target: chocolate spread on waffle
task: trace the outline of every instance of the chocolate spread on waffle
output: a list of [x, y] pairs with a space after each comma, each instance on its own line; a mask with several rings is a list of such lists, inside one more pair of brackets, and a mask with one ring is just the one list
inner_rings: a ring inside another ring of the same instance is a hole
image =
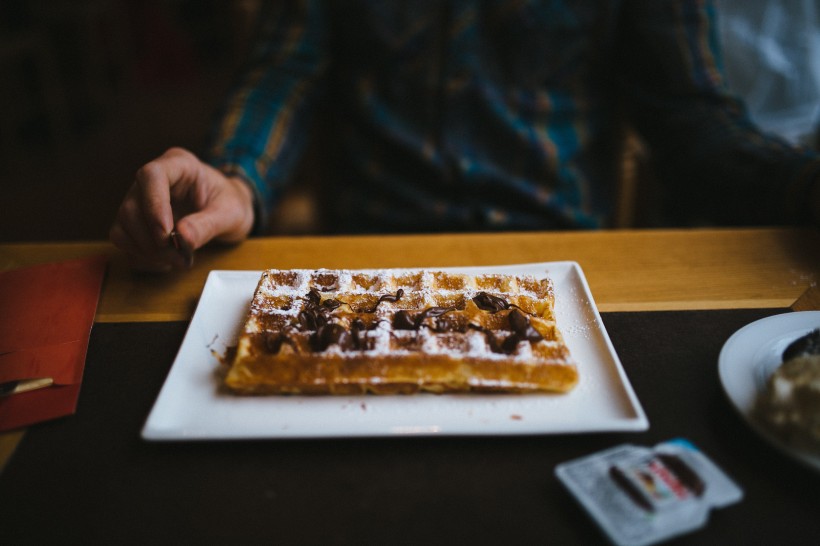
[[282, 393], [327, 394], [440, 392], [495, 392], [568, 391], [578, 382], [577, 370], [554, 320], [554, 289], [549, 279], [507, 275], [470, 275], [430, 271], [269, 270], [262, 273], [225, 383], [232, 391], [245, 394], [273, 394]]

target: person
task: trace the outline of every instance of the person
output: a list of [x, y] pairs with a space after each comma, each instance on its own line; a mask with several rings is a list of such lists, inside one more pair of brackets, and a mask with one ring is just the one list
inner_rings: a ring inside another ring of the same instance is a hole
[[685, 220], [740, 224], [775, 224], [816, 221], [820, 218], [820, 160], [815, 152], [797, 149], [758, 130], [726, 87], [720, 65], [713, 4], [703, 0], [467, 1], [463, 0], [326, 2], [306, 0], [272, 3], [247, 73], [228, 99], [205, 161], [186, 150], [173, 149], [140, 168], [111, 229], [110, 238], [143, 268], [185, 267], [188, 263], [173, 244], [196, 250], [210, 241], [237, 242], [264, 230], [270, 213], [293, 176], [318, 115], [327, 120], [334, 150], [321, 149], [323, 162], [333, 160], [334, 178], [322, 187], [320, 197], [339, 232], [530, 230], [606, 227], [613, 214], [619, 134], [624, 119], [637, 129], [650, 147], [665, 202]]

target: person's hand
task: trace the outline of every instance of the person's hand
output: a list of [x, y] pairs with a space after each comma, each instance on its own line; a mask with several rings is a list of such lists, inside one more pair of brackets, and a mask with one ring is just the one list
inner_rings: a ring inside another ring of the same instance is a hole
[[158, 158], [141, 167], [136, 174], [135, 181], [124, 198], [109, 234], [110, 240], [129, 255], [133, 266], [139, 269], [160, 271], [191, 266], [192, 252], [212, 240], [233, 243], [245, 239], [251, 231], [254, 220], [252, 191], [244, 182], [237, 178], [232, 178], [199, 160], [195, 155], [184, 149], [172, 148]]

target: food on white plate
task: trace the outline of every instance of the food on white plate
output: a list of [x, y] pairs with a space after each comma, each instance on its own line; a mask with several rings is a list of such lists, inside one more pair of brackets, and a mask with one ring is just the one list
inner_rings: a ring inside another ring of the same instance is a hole
[[493, 392], [568, 392], [578, 383], [578, 369], [555, 321], [553, 284], [549, 278], [500, 274], [472, 275], [423, 270], [400, 270], [361, 271], [320, 269], [316, 270], [267, 270], [262, 273], [234, 354], [229, 359], [224, 384], [237, 394], [408, 394], [423, 391], [438, 393]]
[[783, 362], [768, 379], [765, 390], [758, 397], [754, 413], [764, 427], [793, 447], [820, 454], [820, 327], [792, 342], [785, 350], [782, 357]]

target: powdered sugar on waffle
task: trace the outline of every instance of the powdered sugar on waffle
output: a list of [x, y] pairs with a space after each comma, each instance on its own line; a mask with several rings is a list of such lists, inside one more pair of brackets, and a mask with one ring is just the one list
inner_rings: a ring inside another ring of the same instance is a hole
[[[264, 329], [255, 317], [277, 315], [287, 318], [287, 323], [295, 323], [311, 289], [318, 291], [322, 300], [335, 299], [347, 303], [359, 297], [377, 298], [386, 295], [395, 295], [400, 288], [404, 292], [398, 302], [382, 301], [376, 308], [374, 314], [378, 322], [376, 328], [365, 331], [370, 347], [360, 351], [344, 350], [335, 344], [330, 345], [324, 352], [340, 357], [366, 354], [375, 357], [413, 353], [499, 360], [529, 360], [535, 357], [530, 342], [520, 342], [513, 354], [499, 353], [491, 350], [484, 332], [472, 328], [458, 334], [435, 332], [425, 327], [415, 330], [394, 329], [392, 325], [394, 313], [409, 306], [416, 311], [438, 306], [446, 306], [442, 302], [467, 302], [483, 291], [504, 298], [523, 296], [537, 300], [553, 297], [552, 284], [548, 284], [547, 293], [537, 293], [534, 288], [543, 286], [540, 280], [532, 276], [466, 275], [449, 274], [427, 270], [371, 270], [365, 271], [320, 269], [316, 270], [297, 269], [293, 270], [265, 270], [252, 301], [250, 319], [246, 325], [247, 333], [258, 333]], [[340, 306], [337, 313], [330, 313], [331, 320], [349, 328], [343, 317], [345, 306]], [[559, 341], [546, 339], [538, 343], [559, 346]], [[441, 285], [448, 282], [458, 285], [450, 288]]]

